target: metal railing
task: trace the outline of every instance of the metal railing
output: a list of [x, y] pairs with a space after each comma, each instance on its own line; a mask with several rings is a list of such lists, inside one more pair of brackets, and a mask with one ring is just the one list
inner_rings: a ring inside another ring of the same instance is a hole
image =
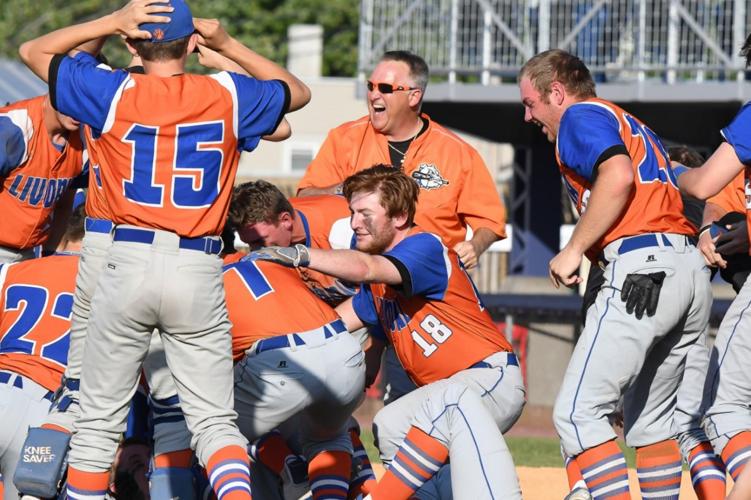
[[424, 56], [434, 75], [443, 76], [450, 83], [461, 81], [489, 84], [514, 77], [527, 59], [538, 52], [551, 48], [561, 48], [576, 54], [584, 60], [598, 81], [630, 82], [658, 77], [665, 82], [744, 79], [744, 60], [737, 54], [751, 28], [751, 7], [743, 0], [361, 0], [359, 67], [361, 74], [367, 73], [385, 50], [408, 49]]

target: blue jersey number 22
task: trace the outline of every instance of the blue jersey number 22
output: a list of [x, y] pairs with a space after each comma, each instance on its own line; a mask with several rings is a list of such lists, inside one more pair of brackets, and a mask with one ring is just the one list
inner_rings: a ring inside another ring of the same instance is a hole
[[[49, 297], [49, 293], [46, 288], [27, 285], [13, 285], [7, 288], [5, 311], [21, 311], [19, 316], [0, 341], [0, 353], [21, 353], [31, 355], [37, 355], [63, 366], [66, 366], [69, 344], [69, 329], [56, 338], [51, 339], [37, 349], [38, 342], [24, 338], [35, 329], [46, 309]], [[63, 292], [57, 295], [54, 299], [52, 315], [70, 322], [72, 316], [73, 294]]]
[[[223, 163], [224, 122], [219, 121], [201, 123], [176, 125], [175, 150], [170, 167], [172, 171], [171, 205], [180, 208], [200, 208], [210, 206], [218, 197], [221, 168]], [[155, 182], [159, 149], [168, 139], [160, 136], [158, 127], [134, 124], [124, 137], [124, 142], [130, 143], [133, 149], [131, 171], [131, 178], [123, 181], [124, 194], [127, 199], [141, 205], [160, 207], [164, 205], [164, 185]]]

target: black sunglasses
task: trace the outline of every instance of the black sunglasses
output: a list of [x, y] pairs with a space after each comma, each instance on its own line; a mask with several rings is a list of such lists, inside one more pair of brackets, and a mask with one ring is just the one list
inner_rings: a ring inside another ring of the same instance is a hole
[[395, 87], [393, 84], [367, 81], [367, 87], [368, 91], [373, 91], [376, 87], [380, 93], [385, 94], [390, 94], [396, 91], [407, 91], [416, 90], [420, 87], [407, 87], [400, 85]]

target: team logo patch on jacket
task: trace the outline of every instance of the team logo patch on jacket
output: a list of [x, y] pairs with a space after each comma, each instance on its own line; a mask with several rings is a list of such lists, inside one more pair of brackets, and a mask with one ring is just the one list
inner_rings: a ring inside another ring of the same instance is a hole
[[421, 163], [417, 169], [412, 172], [411, 176], [422, 189], [437, 189], [448, 184], [450, 182], [442, 177], [437, 167], [433, 164]]

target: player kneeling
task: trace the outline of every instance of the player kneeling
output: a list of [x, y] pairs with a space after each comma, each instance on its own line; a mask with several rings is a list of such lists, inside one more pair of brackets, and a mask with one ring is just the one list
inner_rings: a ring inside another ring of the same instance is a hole
[[224, 267], [224, 277], [227, 307], [232, 324], [233, 356], [236, 362], [234, 395], [239, 429], [249, 441], [254, 441], [293, 417], [297, 417], [302, 452], [308, 463], [308, 472], [313, 498], [347, 498], [353, 449], [348, 430], [349, 417], [364, 395], [365, 366], [363, 353], [357, 340], [348, 333], [344, 324], [334, 310], [309, 290], [296, 271], [269, 262], [254, 260], [252, 255], [247, 258]]
[[509, 344], [498, 332], [478, 296], [456, 253], [444, 246], [439, 237], [414, 226], [413, 220], [419, 188], [411, 178], [392, 166], [378, 165], [353, 175], [344, 182], [344, 193], [352, 211], [351, 225], [355, 233], [357, 251], [312, 249], [301, 245], [285, 248], [271, 247], [258, 251], [270, 260], [290, 266], [310, 268], [352, 282], [363, 283], [357, 295], [336, 308], [351, 331], [368, 324], [373, 340], [373, 347], [368, 350], [368, 366], [378, 366], [384, 341], [391, 341], [404, 368], [419, 388], [386, 407], [376, 416], [374, 426], [382, 458], [391, 466], [370, 496], [374, 499], [407, 499], [439, 470], [451, 455], [452, 493], [463, 498], [520, 498], [520, 491], [513, 463], [502, 435], [518, 418], [524, 404], [524, 390], [517, 359]]
[[[60, 247], [64, 252], [47, 257], [0, 266], [0, 296], [2, 300], [0, 311], [0, 417], [3, 422], [4, 443], [0, 448], [0, 468], [4, 481], [4, 498], [16, 498], [18, 494], [15, 485], [25, 466], [35, 464], [40, 467], [54, 467], [64, 457], [67, 441], [56, 446], [46, 443], [42, 446], [24, 442], [27, 427], [40, 425], [46, 416], [67, 361], [72, 303], [79, 257], [74, 251], [78, 251], [83, 233], [83, 218], [80, 212], [72, 217]], [[49, 486], [54, 495], [57, 484]]]

